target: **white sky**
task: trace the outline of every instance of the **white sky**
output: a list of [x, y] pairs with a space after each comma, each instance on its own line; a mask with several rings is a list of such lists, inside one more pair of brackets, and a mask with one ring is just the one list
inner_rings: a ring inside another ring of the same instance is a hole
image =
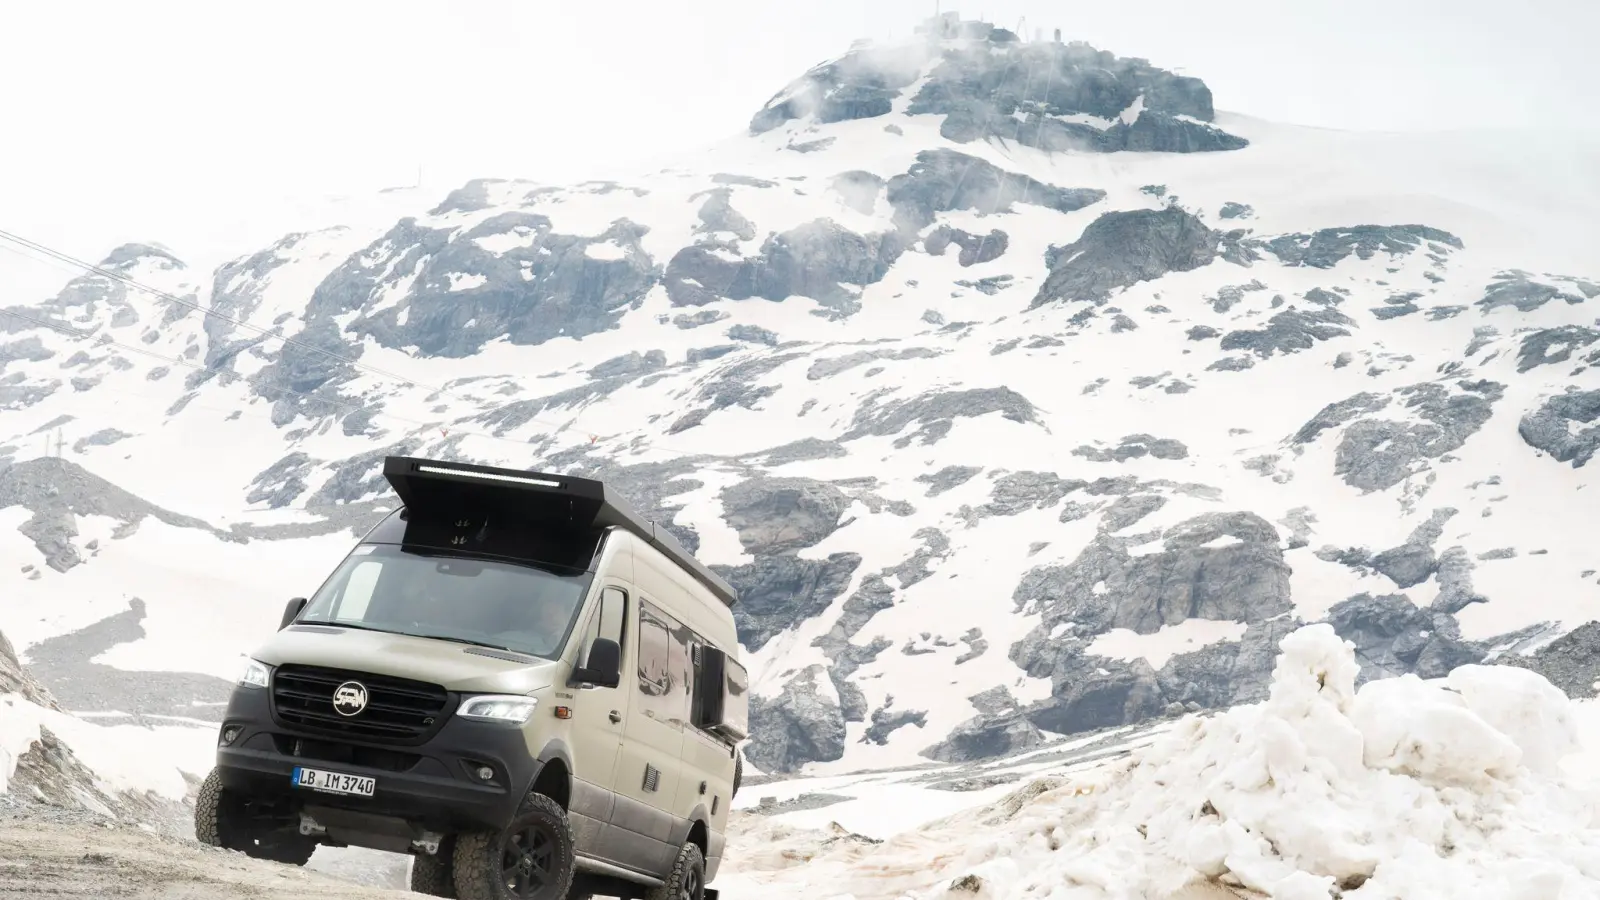
[[[0, 227], [94, 260], [120, 240], [162, 240], [182, 255], [224, 235], [252, 234], [249, 251], [277, 235], [276, 211], [295, 201], [416, 182], [437, 196], [473, 176], [576, 179], [732, 135], [768, 98], [810, 66], [843, 52], [854, 38], [906, 36], [935, 0], [521, 0], [145, 0], [141, 3], [7, 0], [0, 21], [0, 72], [6, 86], [0, 156]], [[1599, 0], [1210, 0], [985, 1], [965, 6], [946, 0], [944, 8], [1013, 28], [1022, 15], [1036, 26], [1205, 79], [1221, 109], [1273, 120], [1345, 129], [1416, 130], [1494, 127], [1539, 128], [1538, 140], [1560, 140], [1561, 130], [1600, 133]]]

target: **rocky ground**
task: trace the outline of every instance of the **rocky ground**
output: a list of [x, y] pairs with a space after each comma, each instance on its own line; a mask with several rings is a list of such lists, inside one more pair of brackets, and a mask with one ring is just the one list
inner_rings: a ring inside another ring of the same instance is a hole
[[289, 866], [249, 859], [241, 853], [218, 850], [136, 826], [114, 825], [91, 814], [38, 806], [24, 809], [12, 808], [0, 817], [0, 898], [84, 897], [89, 898], [162, 898], [166, 900], [192, 900], [324, 898], [331, 900], [412, 896], [401, 892], [373, 888]]

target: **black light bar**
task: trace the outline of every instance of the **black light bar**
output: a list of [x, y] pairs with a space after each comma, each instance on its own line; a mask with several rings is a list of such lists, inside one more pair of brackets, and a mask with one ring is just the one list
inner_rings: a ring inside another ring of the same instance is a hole
[[385, 459], [384, 476], [411, 515], [432, 519], [490, 514], [502, 522], [545, 529], [558, 528], [584, 532], [618, 526], [650, 544], [698, 580], [730, 607], [738, 601], [733, 587], [689, 553], [669, 531], [635, 513], [618, 494], [599, 480], [418, 458], [390, 456]]

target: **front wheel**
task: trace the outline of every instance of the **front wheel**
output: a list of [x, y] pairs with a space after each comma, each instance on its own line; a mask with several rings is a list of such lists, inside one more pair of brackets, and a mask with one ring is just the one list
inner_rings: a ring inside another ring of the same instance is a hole
[[431, 855], [420, 853], [414, 855], [409, 880], [409, 887], [412, 892], [452, 900], [456, 897], [452, 851], [453, 842], [447, 838], [440, 846], [436, 854]]
[[660, 887], [650, 889], [645, 895], [645, 900], [703, 900], [705, 887], [705, 860], [700, 848], [692, 843], [687, 843], [681, 849], [672, 869]]
[[456, 894], [460, 900], [565, 900], [575, 875], [575, 842], [570, 822], [564, 810], [551, 798], [538, 794], [528, 794], [508, 828], [498, 832], [472, 832], [458, 836], [453, 856]]
[[249, 801], [224, 787], [217, 771], [213, 769], [202, 784], [196, 798], [194, 816], [196, 838], [200, 843], [246, 853], [249, 857], [298, 866], [304, 866], [315, 852], [317, 842], [263, 816], [256, 816]]

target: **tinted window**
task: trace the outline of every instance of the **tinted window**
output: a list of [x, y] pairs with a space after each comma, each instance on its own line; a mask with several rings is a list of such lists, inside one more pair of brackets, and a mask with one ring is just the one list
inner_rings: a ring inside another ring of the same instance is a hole
[[658, 721], [682, 722], [688, 714], [688, 684], [687, 631], [671, 617], [647, 601], [640, 602], [638, 681], [643, 709], [650, 711]]
[[550, 659], [562, 649], [592, 576], [586, 573], [565, 575], [526, 565], [407, 552], [395, 545], [362, 545], [340, 566], [308, 604], [300, 622], [313, 622], [496, 646]]

